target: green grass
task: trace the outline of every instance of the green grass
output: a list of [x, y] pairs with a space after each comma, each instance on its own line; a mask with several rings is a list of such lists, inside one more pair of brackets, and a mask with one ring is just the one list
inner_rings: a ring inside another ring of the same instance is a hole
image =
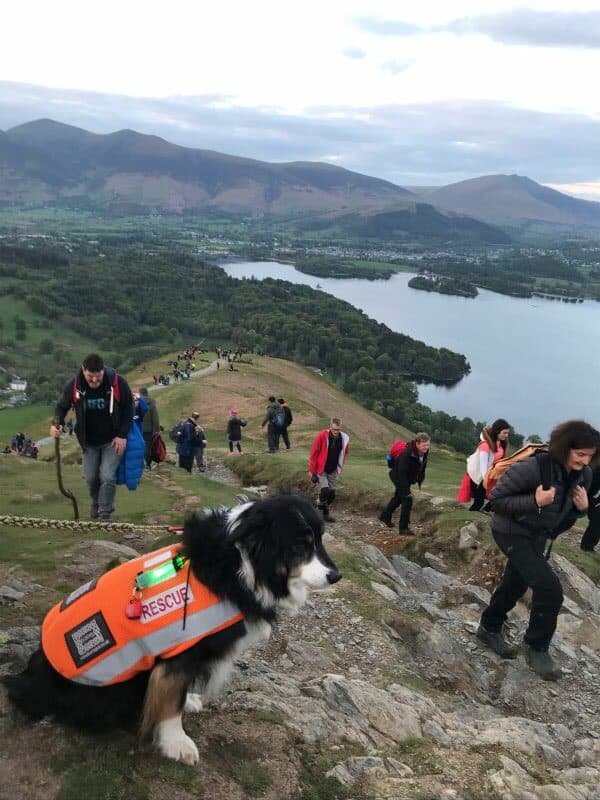
[[267, 770], [263, 765], [256, 761], [245, 759], [240, 759], [232, 768], [233, 776], [236, 781], [245, 792], [252, 796], [263, 794], [270, 784], [270, 778]]
[[598, 585], [600, 582], [600, 558], [599, 554], [586, 552], [557, 538], [552, 549], [567, 559]]
[[24, 432], [35, 440], [47, 434], [50, 424], [52, 411], [48, 405], [39, 403], [11, 408], [0, 409], [0, 441], [1, 445], [9, 444], [13, 435], [20, 431]]
[[[72, 503], [60, 494], [57, 483], [55, 463], [6, 455], [1, 463], [3, 467], [3, 483], [9, 490], [4, 489], [0, 496], [0, 514], [5, 515], [40, 517], [55, 519], [73, 519]], [[123, 487], [118, 487], [117, 492], [115, 521], [142, 522], [147, 514], [170, 514], [174, 498], [159, 485], [154, 475], [144, 475], [137, 491], [132, 492]], [[89, 499], [80, 464], [63, 464], [62, 471], [64, 486], [74, 494], [78, 502], [81, 518], [86, 520], [89, 509]]]
[[305, 750], [301, 754], [301, 762], [302, 766], [300, 777], [302, 788], [301, 800], [366, 800], [366, 796], [358, 786], [346, 787], [333, 777], [326, 777], [326, 773], [336, 764], [341, 762], [350, 756], [360, 753], [351, 747], [347, 747], [334, 753], [321, 753]]
[[124, 734], [114, 734], [109, 737], [83, 738], [67, 733], [65, 746], [52, 761], [50, 767], [54, 773], [62, 776], [62, 785], [55, 800], [146, 800], [153, 796], [152, 786], [156, 781], [173, 790], [181, 789], [199, 797], [204, 796], [203, 786], [197, 769], [157, 757], [155, 753], [132, 749], [133, 739]]

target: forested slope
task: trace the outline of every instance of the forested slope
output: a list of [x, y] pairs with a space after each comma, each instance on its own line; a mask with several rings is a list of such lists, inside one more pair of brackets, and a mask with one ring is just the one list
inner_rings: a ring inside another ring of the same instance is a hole
[[[471, 447], [477, 428], [471, 420], [460, 421], [442, 413], [434, 413], [417, 403], [417, 393], [413, 378], [450, 382], [458, 380], [470, 370], [464, 356], [443, 348], [435, 349], [379, 324], [349, 304], [320, 291], [275, 280], [235, 280], [222, 271], [185, 255], [166, 256], [119, 249], [103, 258], [76, 258], [6, 245], [0, 248], [0, 272], [4, 295], [25, 301], [32, 312], [92, 341], [108, 360], [122, 371], [156, 354], [205, 339], [207, 343], [247, 347], [319, 368], [365, 406], [411, 429], [428, 428], [438, 440], [464, 451]], [[34, 357], [28, 365], [36, 373], [34, 389], [37, 399], [52, 400], [59, 384], [77, 363], [69, 364], [68, 352], [59, 346], [45, 356], [42, 373]], [[4, 352], [9, 358], [15, 342], [4, 335]]]

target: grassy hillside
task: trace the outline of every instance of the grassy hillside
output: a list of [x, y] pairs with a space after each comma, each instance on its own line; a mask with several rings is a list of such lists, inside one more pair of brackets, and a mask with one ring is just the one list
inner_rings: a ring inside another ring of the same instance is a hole
[[[169, 448], [167, 433], [173, 422], [197, 409], [207, 433], [209, 461], [216, 464], [224, 460], [246, 480], [300, 486], [306, 479], [308, 451], [316, 432], [326, 426], [331, 415], [342, 416], [344, 428], [351, 436], [351, 453], [342, 482], [356, 499], [367, 495], [372, 503], [385, 499], [391, 490], [384, 457], [394, 439], [410, 437], [409, 431], [366, 409], [315, 372], [284, 360], [265, 357], [253, 357], [253, 364], [240, 363], [232, 373], [225, 367], [167, 387], [152, 388]], [[35, 465], [9, 455], [0, 462], [4, 473], [16, 482], [13, 492], [0, 498], [0, 513], [70, 517], [70, 504], [58, 495], [58, 506], [45, 497], [55, 484], [53, 463], [43, 463], [52, 453], [52, 447], [42, 449], [42, 461]], [[294, 413], [294, 422], [290, 430], [293, 450], [270, 456], [265, 452], [265, 428], [261, 428], [268, 396], [272, 394], [287, 400]], [[434, 447], [426, 487], [429, 491], [453, 496], [463, 475], [464, 457]], [[47, 435], [53, 407], [41, 405], [0, 412], [3, 437], [23, 427], [34, 439]], [[143, 484], [136, 494], [119, 490], [119, 517], [139, 521], [143, 515], [140, 508], [145, 506], [148, 514], [155, 512], [152, 491]], [[226, 423], [230, 408], [236, 408], [249, 423], [244, 430], [244, 456], [227, 458]], [[166, 370], [173, 353], [141, 365], [126, 376], [133, 388], [152, 384], [151, 374]], [[37, 485], [43, 476], [43, 490], [28, 511], [16, 511], [24, 504], [31, 505], [24, 494], [17, 491], [17, 476], [31, 465], [32, 482]], [[86, 509], [85, 494], [77, 465], [66, 465], [65, 483], [79, 493]], [[62, 446], [69, 462], [69, 452], [77, 453], [76, 441], [63, 438]], [[190, 477], [178, 470], [173, 470], [176, 479], [195, 486]], [[197, 361], [198, 370], [208, 366], [205, 362]], [[144, 499], [141, 507], [132, 498]], [[212, 360], [213, 353], [201, 357]]]
[[[402, 551], [416, 562], [426, 564], [425, 552], [442, 557], [454, 577], [491, 588], [502, 565], [487, 530], [488, 521], [448, 501], [434, 506], [418, 493], [414, 519], [423, 526], [410, 542], [376, 522], [375, 509], [392, 493], [383, 457], [393, 439], [410, 433], [362, 407], [315, 373], [280, 359], [258, 358], [232, 372], [222, 368], [152, 392], [165, 427], [192, 410], [199, 410], [209, 435], [207, 475], [189, 475], [168, 462], [145, 474], [137, 492], [117, 491], [117, 519], [162, 526], [151, 531], [122, 532], [118, 527], [90, 531], [0, 526], [0, 587], [23, 588], [22, 602], [0, 604], [0, 670], [8, 670], [8, 645], [25, 651], [47, 609], [62, 596], [115, 563], [116, 555], [105, 550], [106, 539], [146, 552], [173, 540], [164, 527], [181, 520], [187, 508], [232, 503], [240, 489], [225, 463], [246, 480], [313, 489], [306, 480], [306, 461], [312, 437], [333, 413], [341, 416], [351, 437], [351, 453], [340, 484], [340, 514], [326, 546], [345, 576], [331, 593], [314, 595], [305, 615], [281, 620], [268, 646], [244, 659], [231, 692], [197, 716], [186, 715], [185, 728], [202, 747], [199, 768], [169, 762], [128, 733], [98, 736], [75, 733], [47, 720], [35, 725], [13, 716], [0, 690], [1, 796], [39, 800], [232, 800], [282, 800], [370, 800], [384, 795], [358, 785], [351, 790], [325, 774], [341, 758], [366, 755], [363, 741], [349, 742], [346, 732], [355, 719], [345, 702], [339, 716], [340, 743], [300, 736], [297, 725], [310, 717], [309, 705], [320, 708], [321, 698], [304, 690], [327, 676], [351, 675], [350, 687], [371, 684], [370, 695], [392, 684], [410, 698], [411, 688], [420, 691], [426, 714], [434, 701], [461, 714], [475, 705], [470, 698], [470, 662], [456, 659], [444, 647], [461, 647], [467, 624], [474, 625], [473, 596], [443, 596], [436, 608], [429, 594], [414, 595], [427, 600], [420, 609], [381, 598], [373, 589], [389, 579], [363, 558], [362, 545], [371, 543], [387, 554]], [[464, 800], [480, 800], [483, 775], [499, 766], [480, 745], [459, 753], [438, 745], [432, 736], [402, 738], [388, 754], [411, 767], [411, 777], [398, 798], [442, 797], [442, 786], [460, 786]], [[72, 505], [58, 493], [50, 447], [38, 462], [14, 456], [0, 457], [3, 491], [0, 497], [0, 513], [68, 519]], [[286, 397], [294, 411], [291, 451], [268, 456], [264, 449], [264, 429], [260, 427], [268, 394]], [[463, 474], [464, 458], [439, 449], [433, 451], [425, 489], [452, 497]], [[84, 516], [88, 509], [75, 440], [63, 438], [65, 485], [78, 496]], [[226, 456], [225, 419], [233, 406], [247, 418], [244, 456]], [[480, 543], [476, 552], [466, 553], [458, 548], [459, 529], [468, 521], [477, 523]], [[127, 375], [134, 388], [146, 382], [150, 373], [164, 370], [168, 355]], [[443, 638], [431, 619], [448, 621], [458, 611], [465, 616]], [[595, 567], [595, 555], [578, 554], [584, 571]], [[465, 659], [482, 657], [469, 646]], [[384, 742], [378, 752], [385, 755], [391, 746]], [[295, 680], [302, 689], [291, 695]], [[560, 550], [569, 557], [568, 541]], [[463, 786], [467, 771], [469, 790]]]

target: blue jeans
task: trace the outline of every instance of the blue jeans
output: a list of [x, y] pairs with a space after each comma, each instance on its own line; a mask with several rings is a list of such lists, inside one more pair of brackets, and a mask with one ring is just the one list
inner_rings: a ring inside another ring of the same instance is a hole
[[193, 462], [195, 462], [198, 469], [204, 468], [204, 462], [203, 458], [204, 452], [204, 447], [193, 447]]
[[115, 452], [111, 443], [99, 446], [87, 446], [83, 453], [83, 465], [84, 477], [88, 485], [89, 492], [92, 502], [92, 516], [96, 510], [99, 517], [108, 517], [114, 512], [114, 501], [116, 490], [116, 472], [122, 457]]

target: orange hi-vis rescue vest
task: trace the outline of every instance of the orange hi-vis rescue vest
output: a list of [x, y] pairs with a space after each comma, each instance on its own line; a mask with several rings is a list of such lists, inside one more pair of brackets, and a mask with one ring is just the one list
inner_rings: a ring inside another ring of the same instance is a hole
[[158, 658], [167, 659], [180, 654], [201, 640], [243, 620], [243, 615], [233, 603], [217, 596], [195, 578], [188, 561], [170, 577], [135, 593], [139, 617], [130, 619], [125, 611], [131, 601], [136, 577], [170, 562], [181, 553], [177, 545], [164, 548], [122, 564], [76, 590], [50, 610], [42, 623], [41, 642], [43, 651], [53, 668], [64, 677], [78, 683], [96, 686], [103, 686], [128, 680], [136, 674], [151, 669]]

